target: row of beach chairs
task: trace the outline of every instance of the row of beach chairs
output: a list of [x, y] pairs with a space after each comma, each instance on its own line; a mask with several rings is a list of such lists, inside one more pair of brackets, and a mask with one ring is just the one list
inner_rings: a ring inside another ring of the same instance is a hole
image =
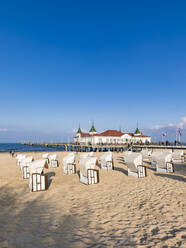
[[[80, 182], [81, 182], [85, 184], [94, 184], [99, 182], [99, 171], [95, 168], [98, 164], [98, 160], [96, 156], [95, 158], [93, 151], [88, 153], [84, 153], [80, 155], [79, 163], [80, 173]], [[71, 153], [69, 154], [63, 158], [63, 162], [64, 172], [66, 174], [72, 174], [76, 173], [76, 167], [75, 162], [76, 158], [74, 154], [75, 153]], [[101, 168], [102, 169], [111, 170], [114, 168], [113, 161], [113, 154], [110, 152], [108, 152], [101, 156], [100, 162]]]
[[124, 161], [128, 168], [128, 175], [138, 177], [145, 177], [146, 175], [146, 168], [147, 167], [143, 166], [143, 162], [146, 162], [156, 166], [156, 172], [173, 173], [174, 171], [174, 164], [177, 163], [182, 163], [186, 162], [185, 160], [184, 153], [183, 151], [177, 151], [173, 152], [168, 150], [166, 150], [162, 152], [153, 152], [146, 149], [147, 150], [143, 150], [139, 153], [134, 152], [130, 151], [126, 151], [123, 153], [124, 159]]
[[[149, 163], [156, 166], [156, 171], [161, 172], [166, 172], [170, 173], [174, 172], [174, 163], [181, 162], [181, 163], [185, 162], [184, 154], [183, 151], [169, 152], [171, 151], [157, 152], [153, 152], [146, 149], [139, 152], [125, 151], [123, 154], [123, 160], [128, 170], [128, 176], [132, 176], [136, 177], [141, 178], [146, 176], [146, 166], [144, 166], [144, 162]], [[80, 182], [88, 185], [91, 184], [95, 184], [99, 182], [99, 170], [95, 168], [99, 163], [101, 169], [109, 171], [114, 169], [113, 156], [112, 152], [106, 152], [101, 156], [99, 161], [94, 155], [94, 152], [80, 154], [79, 161], [77, 161], [75, 153], [70, 153], [64, 157], [62, 162], [63, 166], [64, 174], [68, 175], [75, 174], [77, 170], [76, 165], [78, 162], [80, 171], [79, 176]], [[48, 187], [48, 177], [44, 173], [44, 168], [55, 168], [59, 166], [58, 158], [57, 154], [43, 154], [42, 158], [34, 161], [32, 156], [28, 157], [20, 154], [16, 157], [18, 166], [22, 173], [24, 179], [29, 179], [29, 185], [30, 191], [37, 191], [46, 190]]]
[[[44, 168], [55, 168], [59, 166], [58, 160], [58, 156], [55, 154], [51, 155], [47, 154], [43, 154], [42, 158], [34, 161], [33, 157], [19, 154], [16, 158], [19, 169], [22, 171], [23, 179], [29, 179], [29, 188], [31, 192], [46, 190], [48, 187], [48, 177], [44, 173]], [[81, 154], [79, 160], [80, 174], [80, 182], [87, 184], [95, 184], [99, 182], [99, 171], [95, 168], [98, 163], [97, 157], [95, 157], [93, 152], [89, 152], [91, 153]], [[74, 153], [70, 153], [63, 158], [63, 165], [64, 173], [68, 175], [76, 173], [76, 167], [75, 160], [76, 162], [76, 157]], [[101, 156], [100, 162], [101, 168], [106, 170], [110, 170], [114, 168], [113, 161], [113, 156], [111, 152], [108, 152]]]
[[57, 167], [58, 165], [57, 155], [55, 154], [52, 155], [44, 154], [41, 159], [37, 160], [34, 161], [33, 157], [29, 156], [28, 158], [26, 155], [19, 154], [16, 158], [18, 167], [22, 171], [23, 179], [29, 179], [29, 187], [30, 191], [39, 191], [46, 190], [48, 187], [48, 179], [47, 175], [44, 174], [44, 168], [53, 167]]

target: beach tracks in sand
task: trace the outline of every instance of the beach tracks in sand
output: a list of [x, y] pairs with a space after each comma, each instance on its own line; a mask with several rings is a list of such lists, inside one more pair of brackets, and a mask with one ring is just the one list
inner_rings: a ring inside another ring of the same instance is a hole
[[[157, 173], [152, 166], [147, 165], [147, 177], [140, 179], [127, 176], [127, 169], [120, 159], [118, 154], [114, 154], [115, 171], [100, 171], [100, 184], [87, 186], [79, 183], [79, 179], [78, 174], [68, 176], [64, 174], [61, 165], [57, 168], [46, 170], [46, 173], [49, 173], [51, 182], [48, 190], [43, 192], [30, 193], [28, 186], [28, 182], [22, 179], [20, 172], [17, 167], [14, 159], [10, 158], [8, 154], [0, 154], [0, 247], [23, 248], [38, 247], [36, 248], [65, 247], [146, 247], [186, 247], [186, 170], [185, 165], [176, 166], [175, 174], [167, 174]], [[35, 154], [31, 154], [37, 159], [42, 156], [39, 153]], [[59, 162], [66, 153], [59, 153]], [[100, 152], [96, 155], [100, 156]]]

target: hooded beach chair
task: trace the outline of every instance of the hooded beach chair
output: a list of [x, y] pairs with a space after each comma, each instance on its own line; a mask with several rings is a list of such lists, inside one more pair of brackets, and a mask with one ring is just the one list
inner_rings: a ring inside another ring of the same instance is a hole
[[132, 176], [136, 177], [141, 178], [146, 176], [146, 167], [145, 167], [141, 164], [143, 164], [142, 158], [142, 154], [138, 153], [133, 153], [131, 154], [125, 155], [125, 164], [127, 165], [128, 169], [128, 176]]
[[113, 156], [112, 152], [107, 152], [103, 154], [100, 159], [101, 159], [101, 169], [110, 170], [112, 170], [114, 167], [113, 160]]
[[99, 182], [99, 171], [95, 169], [96, 164], [97, 160], [97, 158], [95, 157], [86, 157], [88, 158], [84, 158], [80, 159], [79, 163], [80, 171], [80, 182], [84, 183], [85, 184], [95, 184]]
[[53, 155], [49, 155], [48, 159], [49, 157], [49, 166], [50, 168], [54, 168], [58, 167], [58, 159], [57, 161], [58, 155], [56, 154], [51, 154]]
[[75, 160], [76, 157], [75, 157], [74, 153], [71, 153], [69, 154], [63, 158], [63, 163], [64, 173], [67, 174], [72, 174], [76, 173], [76, 169]]
[[141, 151], [143, 162], [147, 162], [151, 163], [152, 161], [151, 154], [153, 153], [147, 149], [146, 149]]
[[19, 169], [21, 169], [21, 163], [26, 157], [26, 155], [20, 155], [22, 154], [18, 155], [17, 158], [16, 156], [17, 162]]
[[172, 160], [172, 153], [167, 152], [163, 152], [161, 153], [152, 153], [152, 155], [151, 156], [153, 160], [156, 164], [156, 170], [159, 172], [174, 172], [174, 168]]
[[47, 162], [46, 159], [39, 159], [41, 160], [37, 160], [31, 163], [30, 164], [29, 168], [30, 170], [29, 185], [30, 191], [34, 192], [38, 191], [42, 191], [47, 189], [48, 187], [48, 179], [47, 175], [44, 175], [44, 169], [46, 165]]
[[180, 150], [176, 151], [175, 150], [172, 154], [172, 157], [173, 163], [184, 163], [184, 151]]
[[45, 159], [47, 162], [46, 166], [45, 164], [46, 168], [48, 168], [49, 160], [49, 155], [50, 154], [46, 153], [42, 155], [42, 159]]
[[31, 157], [27, 157], [21, 161], [20, 166], [21, 171], [22, 169], [23, 179], [28, 179], [30, 175], [30, 168], [29, 170], [31, 162], [33, 161], [33, 157], [29, 156]]

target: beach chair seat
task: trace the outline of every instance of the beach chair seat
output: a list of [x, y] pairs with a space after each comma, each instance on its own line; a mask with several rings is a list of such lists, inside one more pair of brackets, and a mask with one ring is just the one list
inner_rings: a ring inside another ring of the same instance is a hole
[[133, 176], [139, 178], [145, 177], [146, 175], [146, 167], [144, 166], [138, 166], [137, 169], [137, 171], [133, 171], [128, 168], [128, 176]]
[[96, 157], [87, 157], [89, 158], [84, 158], [79, 161], [80, 171], [80, 182], [81, 182], [88, 185], [91, 184], [97, 184], [99, 181], [99, 171], [95, 169], [95, 167], [97, 159]]

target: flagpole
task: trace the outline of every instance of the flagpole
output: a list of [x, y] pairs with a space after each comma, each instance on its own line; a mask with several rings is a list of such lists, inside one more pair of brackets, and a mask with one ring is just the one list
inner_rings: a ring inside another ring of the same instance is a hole
[[179, 142], [181, 145], [181, 129], [179, 127]]

